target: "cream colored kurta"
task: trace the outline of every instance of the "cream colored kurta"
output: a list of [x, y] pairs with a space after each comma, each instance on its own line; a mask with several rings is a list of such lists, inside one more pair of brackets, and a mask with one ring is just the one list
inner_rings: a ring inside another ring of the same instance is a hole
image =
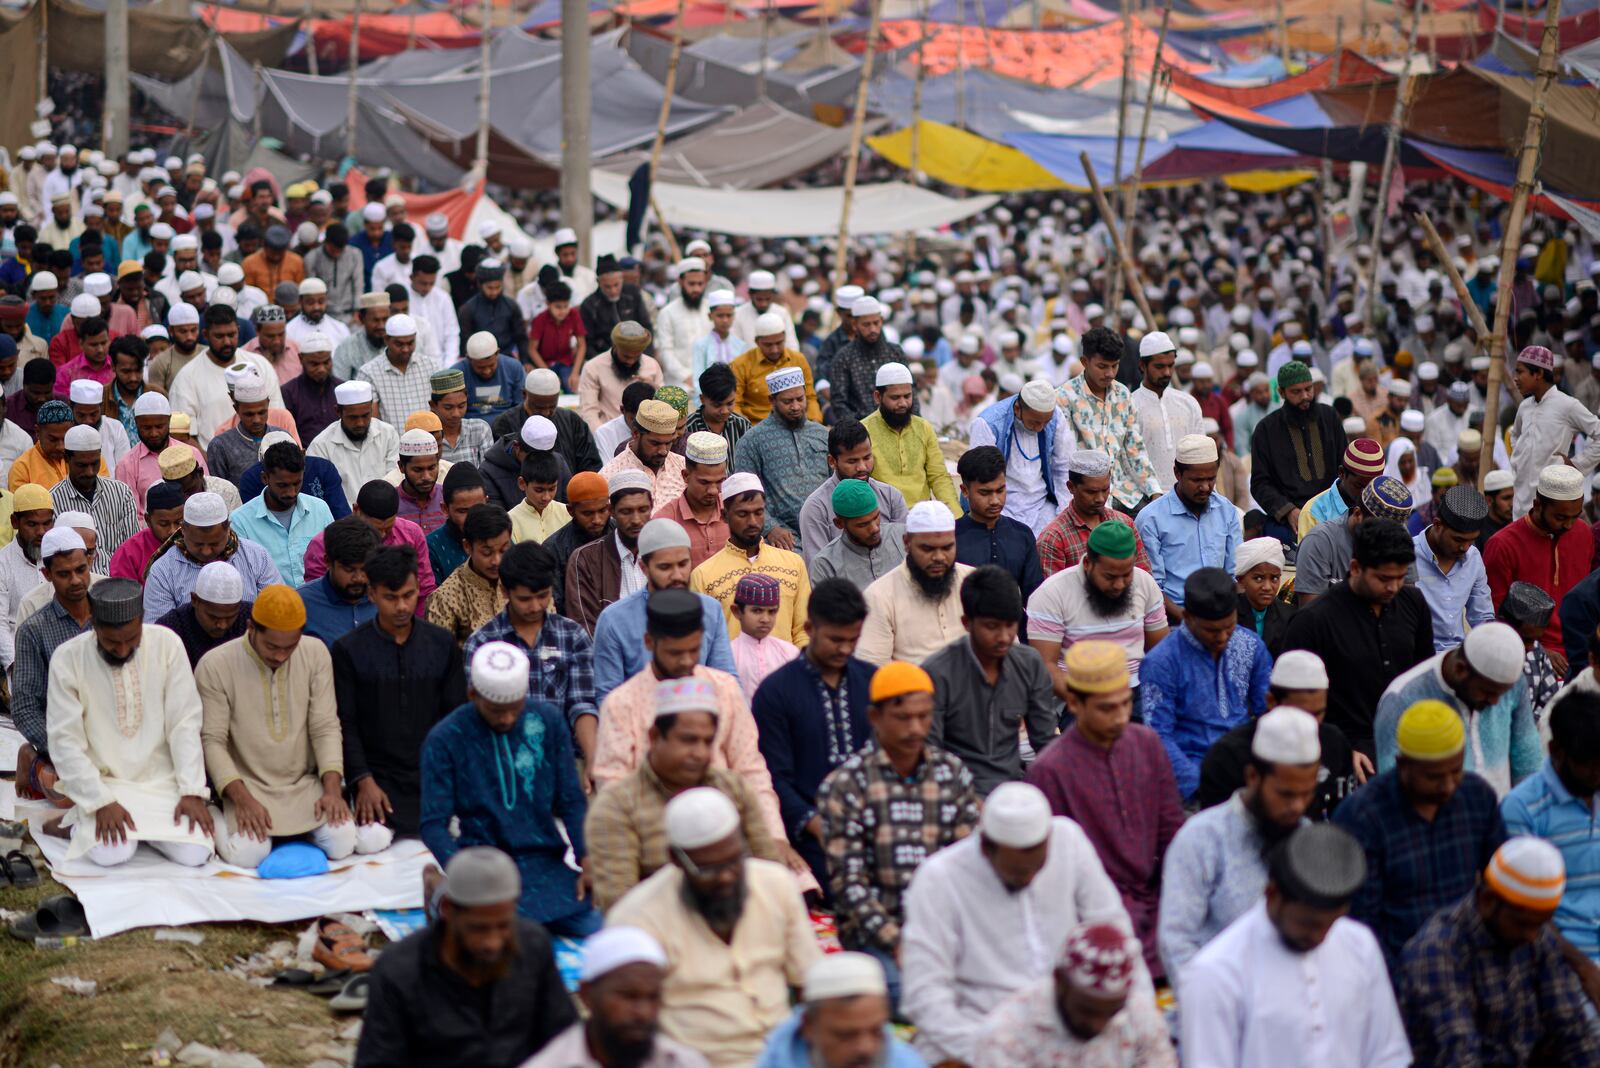
[[[300, 835], [322, 825], [313, 808], [322, 795], [321, 776], [330, 771], [342, 773], [342, 736], [336, 708], [330, 655], [324, 643], [303, 638], [287, 663], [273, 673], [255, 653], [246, 634], [205, 654], [193, 671], [204, 713], [202, 734], [206, 767], [219, 796], [230, 783], [242, 779], [253, 797], [269, 811], [273, 837]], [[228, 833], [238, 833], [233, 803], [223, 800]]]
[[81, 857], [95, 845], [95, 812], [113, 802], [120, 803], [136, 823], [130, 840], [213, 845], [205, 832], [174, 821], [175, 810], [182, 796], [205, 797], [205, 770], [201, 739], [202, 707], [183, 646], [177, 635], [163, 627], [145, 626], [139, 649], [126, 664], [114, 668], [101, 656], [93, 630], [64, 642], [52, 656], [48, 685], [48, 737], [50, 753], [60, 777], [60, 789], [77, 803], [62, 820], [72, 831], [67, 859]]

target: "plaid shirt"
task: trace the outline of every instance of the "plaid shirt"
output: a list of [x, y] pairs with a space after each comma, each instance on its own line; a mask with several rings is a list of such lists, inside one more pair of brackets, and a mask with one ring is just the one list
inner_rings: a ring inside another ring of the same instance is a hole
[[546, 615], [535, 645], [530, 648], [517, 633], [503, 610], [469, 636], [462, 649], [463, 662], [468, 663], [480, 645], [493, 641], [504, 641], [522, 649], [529, 657], [530, 699], [549, 702], [562, 710], [572, 726], [584, 715], [599, 716], [594, 697], [593, 650], [590, 636], [574, 621], [551, 610]]
[[48, 749], [46, 722], [46, 695], [51, 657], [59, 645], [89, 629], [88, 622], [81, 627], [58, 601], [53, 599], [21, 625], [17, 632], [12, 679], [12, 699], [11, 710], [15, 727], [41, 755]]
[[463, 418], [456, 442], [453, 446], [441, 441], [440, 459], [451, 464], [463, 462], [479, 466], [492, 442], [491, 429], [483, 420], [472, 418]]
[[1475, 894], [1469, 894], [1453, 907], [1434, 914], [1406, 947], [1399, 975], [1400, 1009], [1412, 1044], [1415, 1068], [1549, 1064], [1600, 1065], [1600, 1036], [1589, 1022], [1587, 1002], [1575, 971], [1566, 962], [1553, 927], [1546, 924], [1533, 944], [1509, 949], [1498, 944], [1478, 913]]
[[1112, 381], [1103, 400], [1094, 397], [1081, 373], [1057, 389], [1058, 405], [1063, 408], [1071, 423], [1080, 448], [1103, 450], [1113, 459], [1111, 494], [1117, 502], [1128, 508], [1134, 507], [1146, 496], [1159, 496], [1162, 491], [1145, 447], [1131, 391], [1120, 382]]
[[921, 862], [943, 847], [970, 834], [978, 823], [978, 800], [972, 775], [957, 757], [932, 745], [924, 745], [923, 759], [910, 777], [901, 777], [875, 740], [838, 767], [821, 785], [818, 796], [832, 894], [837, 904], [840, 935], [846, 947], [875, 945], [891, 952], [899, 945], [905, 892]]
[[385, 351], [361, 366], [356, 373], [356, 380], [371, 382], [378, 404], [377, 417], [402, 432], [407, 420], [412, 414], [428, 410], [431, 396], [431, 376], [439, 367], [432, 358], [424, 355], [414, 354], [403, 371], [394, 367]]
[[[1075, 565], [1083, 558], [1092, 529], [1069, 502], [1048, 525], [1038, 538], [1037, 547], [1041, 568], [1045, 578]], [[1122, 523], [1135, 532], [1135, 566], [1150, 572], [1150, 563], [1133, 518], [1125, 513], [1111, 508], [1102, 508], [1101, 521], [1114, 520]]]

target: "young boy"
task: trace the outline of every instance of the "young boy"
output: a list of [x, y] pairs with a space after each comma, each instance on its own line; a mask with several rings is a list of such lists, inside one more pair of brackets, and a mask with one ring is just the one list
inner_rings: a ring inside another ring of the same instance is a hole
[[978, 567], [993, 563], [1005, 569], [1019, 585], [1025, 604], [1044, 579], [1034, 535], [1028, 526], [1003, 513], [1007, 498], [1006, 463], [998, 448], [990, 445], [967, 450], [958, 462], [957, 473], [967, 505], [967, 513], [956, 521], [956, 561]]
[[541, 544], [569, 521], [570, 516], [567, 506], [555, 500], [559, 475], [559, 466], [554, 454], [546, 451], [530, 451], [523, 461], [517, 482], [524, 495], [524, 500], [513, 507], [509, 513], [513, 525], [512, 534], [514, 542], [530, 541]]
[[558, 281], [545, 288], [547, 307], [533, 318], [529, 327], [530, 351], [533, 367], [549, 367], [560, 378], [563, 389], [567, 389], [569, 380], [575, 383], [585, 358], [586, 333], [581, 315], [572, 315], [571, 288], [567, 283]]
[[707, 368], [716, 364], [728, 364], [736, 357], [754, 346], [751, 342], [734, 336], [731, 332], [735, 316], [736, 298], [732, 291], [718, 290], [705, 295], [707, 313], [712, 325], [711, 332], [696, 342], [692, 354], [691, 378], [696, 382]]
[[775, 670], [800, 655], [798, 648], [783, 638], [771, 636], [779, 609], [781, 588], [777, 580], [764, 574], [746, 574], [736, 585], [733, 603], [733, 613], [740, 626], [740, 633], [730, 644], [741, 687], [748, 702], [752, 699], [761, 682]]

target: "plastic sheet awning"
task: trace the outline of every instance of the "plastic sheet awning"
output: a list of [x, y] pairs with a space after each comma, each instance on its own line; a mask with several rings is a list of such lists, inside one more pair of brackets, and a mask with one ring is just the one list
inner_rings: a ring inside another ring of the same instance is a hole
[[[881, 28], [884, 40], [896, 49], [920, 43], [915, 52], [930, 73], [943, 74], [960, 67], [985, 69], [1038, 84], [1059, 87], [1089, 86], [1121, 77], [1124, 34], [1120, 23], [1062, 32], [995, 29], [945, 24], [931, 25], [924, 41], [921, 22], [912, 20], [885, 21]], [[1147, 72], [1156, 60], [1157, 33], [1140, 23], [1133, 24], [1134, 69]], [[1167, 63], [1186, 68], [1188, 61], [1169, 48], [1166, 53]]]
[[[917, 128], [917, 169], [938, 182], [976, 191], [997, 193], [1066, 188], [1065, 183], [1017, 149], [941, 123], [923, 120]], [[903, 169], [912, 169], [913, 127], [905, 127], [890, 134], [868, 139], [868, 145], [877, 153]]]
[[[1412, 140], [1413, 148], [1448, 173], [1502, 200], [1510, 201], [1514, 193], [1517, 160], [1500, 152], [1463, 149]], [[1546, 213], [1568, 214], [1564, 203], [1574, 203], [1592, 213], [1600, 211], [1600, 202], [1592, 186], [1581, 194], [1546, 188], [1542, 184], [1536, 187], [1529, 200], [1530, 209]]]
[[1389, 80], [1392, 76], [1382, 68], [1347, 49], [1338, 59], [1337, 83], [1334, 78], [1334, 57], [1327, 57], [1306, 70], [1291, 76], [1257, 86], [1231, 86], [1192, 74], [1179, 68], [1171, 68], [1168, 73], [1175, 91], [1196, 90], [1209, 99], [1218, 100], [1246, 108], [1255, 108], [1279, 100], [1335, 85], [1363, 84], [1376, 80]]
[[[685, 49], [680, 56], [675, 83], [675, 99], [704, 105], [742, 107], [765, 96], [792, 110], [812, 117], [816, 105], [842, 106], [852, 101], [859, 81], [859, 61], [853, 58], [845, 68], [820, 68], [804, 71], [768, 70], [764, 80], [757, 72]], [[625, 35], [623, 42], [627, 55], [659, 85], [664, 84], [672, 50], [671, 41], [637, 29]]]

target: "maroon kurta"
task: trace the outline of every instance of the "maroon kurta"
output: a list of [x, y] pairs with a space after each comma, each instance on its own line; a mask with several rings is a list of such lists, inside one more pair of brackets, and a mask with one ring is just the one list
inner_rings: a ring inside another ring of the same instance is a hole
[[[1493, 603], [1499, 606], [1514, 581], [1525, 581], [1541, 588], [1550, 595], [1558, 607], [1566, 594], [1590, 573], [1595, 551], [1595, 536], [1589, 525], [1581, 520], [1557, 540], [1535, 527], [1530, 517], [1526, 515], [1507, 525], [1491, 537], [1482, 553]], [[1546, 649], [1564, 649], [1559, 611], [1554, 611], [1541, 641]]]
[[1162, 861], [1167, 848], [1183, 822], [1184, 814], [1171, 766], [1158, 735], [1143, 725], [1131, 724], [1109, 752], [1089, 742], [1072, 727], [1031, 764], [1025, 780], [1043, 790], [1055, 814], [1069, 817], [1079, 824], [1094, 845], [1105, 870], [1121, 894], [1153, 977], [1163, 975], [1155, 941]]

